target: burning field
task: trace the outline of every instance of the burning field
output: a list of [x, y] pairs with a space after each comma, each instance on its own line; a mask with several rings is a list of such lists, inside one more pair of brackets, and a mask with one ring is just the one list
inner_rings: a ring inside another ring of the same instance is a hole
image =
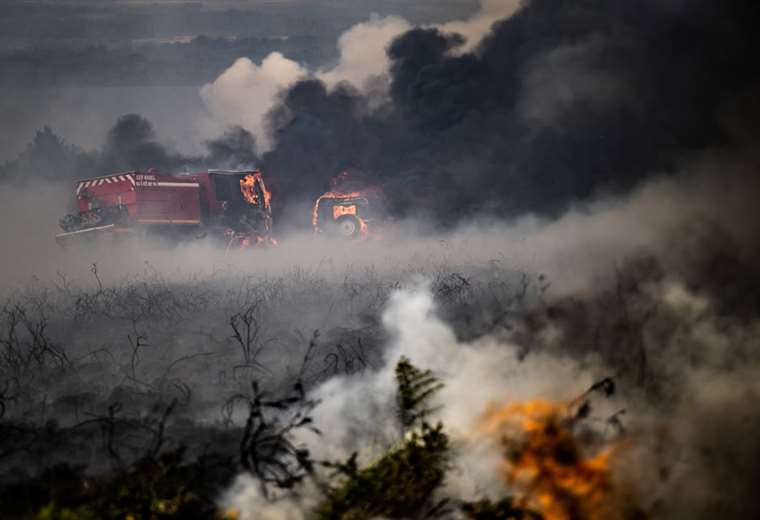
[[624, 520], [760, 518], [760, 412], [760, 230], [757, 137], [757, 7], [752, 2], [646, 1], [634, 3], [483, 0], [469, 18], [416, 26], [398, 17], [372, 17], [340, 35], [335, 64], [306, 67], [275, 51], [259, 64], [241, 57], [198, 91], [207, 112], [198, 129], [225, 128], [190, 156], [162, 143], [146, 117], [123, 115], [98, 145], [88, 151], [69, 144], [46, 127], [17, 158], [0, 166], [3, 254], [0, 258], [0, 517], [28, 519], [469, 519]]
[[[713, 176], [694, 170], [688, 190], [678, 178], [658, 180], [613, 203], [580, 209], [557, 220], [474, 223], [436, 234], [401, 233], [361, 244], [295, 234], [272, 249], [229, 251], [204, 245], [91, 247], [6, 268], [21, 280], [27, 267], [40, 274], [33, 280], [6, 286], [2, 316], [2, 504], [9, 517], [67, 517], [331, 518], [420, 517], [590, 519], [700, 516], [753, 517], [756, 451], [757, 289], [750, 255], [756, 221], [737, 218], [752, 209], [753, 199], [742, 189], [723, 191], [735, 201], [730, 210], [712, 205]], [[673, 202], [678, 211], [653, 211], [663, 197]], [[744, 244], [727, 257], [725, 243]], [[39, 240], [19, 247], [44, 247]]]

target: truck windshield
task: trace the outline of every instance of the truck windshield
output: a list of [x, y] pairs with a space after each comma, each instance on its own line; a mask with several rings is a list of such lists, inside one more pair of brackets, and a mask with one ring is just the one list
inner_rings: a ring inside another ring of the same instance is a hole
[[244, 205], [243, 195], [240, 189], [240, 180], [243, 175], [214, 175], [214, 186], [217, 199], [221, 201], [227, 201], [231, 208], [238, 208]]

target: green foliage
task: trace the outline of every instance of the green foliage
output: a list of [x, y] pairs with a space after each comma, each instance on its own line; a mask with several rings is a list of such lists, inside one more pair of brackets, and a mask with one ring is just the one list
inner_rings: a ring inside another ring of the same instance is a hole
[[[304, 477], [313, 477], [322, 487], [325, 497], [312, 513], [314, 520], [368, 520], [372, 518], [438, 518], [448, 513], [448, 500], [435, 500], [435, 493], [443, 483], [450, 466], [450, 441], [441, 423], [430, 425], [425, 418], [434, 410], [428, 403], [442, 385], [429, 370], [419, 370], [405, 357], [396, 366], [398, 419], [405, 432], [399, 442], [370, 464], [360, 468], [355, 452], [347, 461], [323, 464], [334, 471], [323, 482], [317, 477], [307, 450], [292, 445], [289, 434], [294, 428], [309, 427], [308, 406], [296, 413], [290, 422], [271, 421], [262, 411], [266, 408], [285, 410], [298, 403], [304, 404], [305, 393], [299, 383], [293, 396], [271, 400], [253, 384], [253, 397], [248, 398], [251, 411], [241, 444], [241, 465], [264, 483], [294, 492]], [[183, 449], [158, 454], [161, 443], [157, 442], [156, 447], [128, 468], [95, 477], [87, 476], [82, 469], [65, 465], [55, 467], [38, 477], [13, 486], [0, 488], [0, 516], [30, 520], [92, 520], [108, 518], [130, 520], [188, 519], [215, 520], [234, 517], [217, 510], [215, 500], [240, 469], [232, 456], [205, 455], [192, 462], [185, 462]], [[516, 505], [514, 499], [506, 498], [497, 502], [486, 500], [463, 504], [460, 511], [469, 520], [542, 520], [540, 515]]]
[[[450, 442], [440, 422], [433, 427], [425, 420], [435, 409], [428, 404], [437, 391], [443, 386], [429, 370], [421, 370], [414, 366], [408, 358], [402, 357], [396, 366], [397, 394], [397, 411], [399, 422], [406, 433], [400, 445], [389, 450], [373, 463], [363, 468], [358, 468], [356, 452], [346, 462], [326, 465], [335, 469], [335, 476], [342, 482], [336, 487], [327, 486], [327, 498], [314, 512], [314, 520], [365, 520], [378, 517], [389, 518], [441, 517], [445, 515], [446, 500], [435, 503], [433, 499], [435, 491], [442, 485], [449, 467]], [[515, 504], [514, 498], [506, 498], [497, 502], [486, 500], [463, 504], [460, 511], [470, 520], [541, 520], [542, 516]]]
[[85, 476], [80, 471], [67, 467], [61, 467], [33, 481], [25, 483], [23, 489], [19, 488], [18, 510], [5, 512], [16, 518], [26, 518], [36, 520], [91, 520], [108, 518], [119, 519], [213, 519], [218, 518], [215, 499], [221, 489], [229, 483], [236, 469], [232, 459], [209, 456], [202, 457], [190, 464], [184, 464], [182, 450], [164, 453], [157, 459], [142, 459], [127, 471], [97, 478]]
[[[440, 423], [435, 426], [428, 425], [424, 418], [433, 410], [426, 406], [429, 400], [442, 386], [430, 371], [420, 371], [406, 358], [402, 358], [396, 366], [398, 416], [400, 424], [407, 433], [399, 446], [392, 448], [367, 467], [358, 468], [356, 452], [344, 463], [328, 464], [342, 480], [342, 485], [327, 489], [327, 499], [315, 512], [314, 518], [321, 520], [359, 520], [377, 517], [402, 518], [411, 516], [431, 506], [431, 499], [434, 492], [443, 482], [448, 466], [449, 440]], [[419, 424], [417, 431], [410, 429]]]
[[407, 357], [402, 357], [399, 361], [395, 370], [397, 385], [397, 411], [400, 424], [405, 431], [413, 427], [418, 423], [424, 423], [425, 417], [434, 412], [436, 408], [429, 408], [427, 404], [435, 393], [440, 390], [443, 386], [429, 370], [422, 371], [414, 366]]
[[386, 453], [377, 461], [365, 468], [358, 469], [355, 453], [346, 463], [332, 465], [346, 479], [343, 485], [328, 492], [328, 499], [315, 511], [315, 518], [322, 520], [358, 520], [376, 517], [403, 518], [420, 511], [428, 504], [433, 493], [443, 482], [447, 467], [449, 440], [440, 423], [434, 427], [424, 424], [421, 433], [414, 432], [409, 434], [401, 446]]

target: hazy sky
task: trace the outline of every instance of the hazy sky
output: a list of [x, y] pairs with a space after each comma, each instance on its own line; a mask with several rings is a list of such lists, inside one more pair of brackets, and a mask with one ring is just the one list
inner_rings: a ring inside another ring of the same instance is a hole
[[58, 1], [0, 0], [0, 162], [14, 158], [32, 138], [35, 130], [47, 124], [69, 142], [88, 148], [99, 145], [116, 118], [127, 112], [139, 112], [152, 120], [159, 131], [183, 151], [199, 145], [198, 128], [191, 127], [203, 105], [196, 93], [199, 87], [213, 80], [241, 56], [258, 62], [274, 50], [314, 69], [337, 60], [337, 38], [342, 32], [375, 14], [401, 16], [413, 23], [435, 23], [465, 18], [477, 9], [478, 0], [233, 0], [205, 1], [157, 0], [76, 0]]
[[46, 42], [66, 40], [79, 42], [90, 41], [110, 43], [138, 38], [159, 37], [167, 38], [178, 35], [247, 36], [330, 34], [350, 26], [374, 12], [382, 15], [393, 14], [404, 16], [414, 22], [436, 22], [459, 17], [476, 9], [477, 0], [257, 0], [250, 1], [224, 0], [218, 2], [198, 1], [151, 0], [73, 1], [54, 2], [40, 1], [4, 0], [0, 6], [0, 42], [15, 47], [40, 45]]

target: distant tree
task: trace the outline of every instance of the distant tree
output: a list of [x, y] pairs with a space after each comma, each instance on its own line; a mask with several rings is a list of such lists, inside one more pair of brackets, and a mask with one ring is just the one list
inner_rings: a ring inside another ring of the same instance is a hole
[[161, 171], [171, 171], [181, 162], [181, 158], [175, 156], [157, 141], [154, 129], [150, 121], [144, 117], [137, 114], [128, 114], [119, 118], [113, 128], [109, 131], [106, 144], [100, 157], [98, 168], [103, 174], [120, 171], [139, 170], [146, 170], [150, 168], [156, 168]]
[[52, 180], [62, 179], [64, 180], [88, 176], [95, 158], [75, 146], [67, 143], [48, 126], [44, 126], [41, 130], [36, 131], [34, 138], [16, 160], [6, 164], [2, 171], [4, 179], [14, 179], [25, 180], [30, 178]]

